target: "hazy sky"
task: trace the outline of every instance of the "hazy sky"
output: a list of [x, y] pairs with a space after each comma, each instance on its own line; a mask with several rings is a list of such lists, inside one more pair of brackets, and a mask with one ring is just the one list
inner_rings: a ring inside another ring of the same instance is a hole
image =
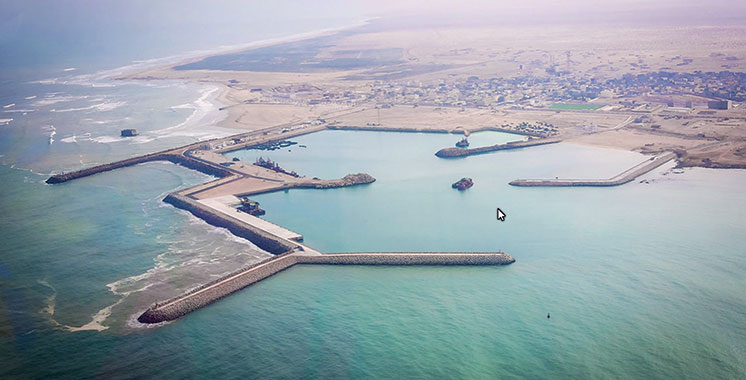
[[111, 66], [134, 60], [166, 56], [186, 51], [247, 42], [342, 25], [370, 16], [401, 20], [408, 19], [430, 25], [471, 24], [503, 24], [538, 25], [549, 22], [576, 23], [635, 23], [654, 22], [711, 24], [745, 22], [746, 18], [746, 1], [640, 0], [476, 0], [467, 1], [437, 0], [382, 0], [368, 1], [344, 0], [322, 1], [283, 0], [263, 1], [228, 0], [198, 1], [116, 0], [0, 0], [0, 68], [20, 67], [26, 65], [58, 65], [73, 64], [82, 57], [89, 57], [99, 63], [108, 60]]

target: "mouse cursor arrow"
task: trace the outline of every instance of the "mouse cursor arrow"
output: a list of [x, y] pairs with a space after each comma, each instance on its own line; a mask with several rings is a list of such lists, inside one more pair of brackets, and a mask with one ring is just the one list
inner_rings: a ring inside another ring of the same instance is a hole
[[499, 221], [504, 222], [506, 217], [506, 214], [499, 208], [497, 208], [497, 218]]

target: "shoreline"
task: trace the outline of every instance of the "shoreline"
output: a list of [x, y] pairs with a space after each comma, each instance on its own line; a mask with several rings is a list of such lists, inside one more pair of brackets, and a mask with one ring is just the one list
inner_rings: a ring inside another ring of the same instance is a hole
[[378, 17], [367, 17], [350, 24], [304, 32], [279, 37], [269, 38], [204, 50], [192, 50], [184, 53], [163, 57], [143, 60], [127, 65], [86, 75], [96, 76], [100, 79], [113, 80], [126, 80], [133, 76], [151, 71], [155, 69], [163, 69], [195, 62], [211, 56], [235, 53], [242, 51], [267, 47], [284, 43], [301, 41], [307, 39], [336, 34], [343, 31], [367, 25]]
[[[457, 133], [461, 131], [494, 130], [534, 137], [543, 133], [513, 131], [504, 125], [522, 120], [557, 120], [558, 129], [540, 137], [551, 137], [569, 142], [649, 154], [673, 151], [679, 153], [679, 167], [693, 166], [715, 168], [742, 168], [746, 167], [729, 157], [724, 161], [713, 158], [713, 162], [698, 160], [696, 136], [673, 134], [660, 136], [631, 124], [637, 113], [623, 112], [605, 112], [581, 110], [523, 109], [504, 108], [491, 110], [483, 107], [460, 107], [462, 115], [444, 113], [439, 120], [432, 112], [444, 108], [424, 105], [417, 111], [400, 111], [410, 109], [408, 104], [391, 103], [388, 107], [379, 108], [380, 101], [310, 103], [292, 98], [285, 99], [269, 90], [278, 86], [285, 89], [315, 87], [315, 92], [327, 87], [341, 91], [369, 84], [370, 79], [348, 79], [365, 70], [348, 69], [326, 72], [271, 72], [232, 70], [175, 70], [174, 66], [184, 63], [176, 63], [155, 69], [134, 73], [117, 79], [144, 80], [179, 80], [189, 83], [201, 82], [219, 85], [221, 93], [217, 97], [227, 114], [217, 123], [219, 127], [234, 130], [259, 130], [264, 125], [296, 125], [320, 119], [331, 120], [328, 129], [392, 130], [419, 132]], [[295, 35], [282, 39], [256, 42], [252, 47], [269, 46], [287, 41], [299, 41], [317, 36], [330, 34], [365, 24], [369, 19], [349, 26]], [[730, 147], [720, 146], [713, 148], [718, 153], [732, 153]], [[593, 131], [578, 129], [578, 125], [598, 126]], [[359, 112], [359, 115], [339, 115], [340, 111]], [[395, 128], [380, 127], [382, 117], [384, 122]], [[454, 111], [459, 107], [443, 106]], [[411, 122], [414, 128], [405, 128]], [[214, 52], [206, 57], [219, 54]]]

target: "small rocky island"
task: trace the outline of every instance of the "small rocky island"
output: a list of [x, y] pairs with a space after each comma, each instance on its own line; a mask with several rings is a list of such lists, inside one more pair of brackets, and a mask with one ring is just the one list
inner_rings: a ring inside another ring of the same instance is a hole
[[376, 179], [370, 175], [365, 173], [358, 173], [354, 174], [349, 174], [340, 179], [330, 180], [326, 180], [314, 179], [297, 183], [295, 187], [315, 188], [319, 189], [343, 187], [372, 183], [376, 181]]
[[452, 188], [457, 189], [461, 191], [465, 190], [473, 186], [473, 179], [464, 177], [458, 181], [452, 184]]

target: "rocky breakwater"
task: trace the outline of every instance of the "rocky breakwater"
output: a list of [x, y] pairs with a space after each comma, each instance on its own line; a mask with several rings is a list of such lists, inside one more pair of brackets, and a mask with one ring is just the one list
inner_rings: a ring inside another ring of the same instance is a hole
[[638, 177], [647, 173], [676, 158], [676, 154], [672, 152], [665, 152], [653, 157], [647, 159], [639, 164], [632, 167], [613, 177], [606, 179], [561, 179], [557, 178], [553, 179], [518, 179], [508, 183], [513, 186], [534, 187], [603, 187], [616, 186], [628, 183], [632, 181]]
[[169, 154], [161, 152], [139, 156], [106, 164], [105, 164], [70, 172], [53, 175], [46, 180], [46, 183], [51, 184], [57, 184], [107, 171], [135, 165], [142, 163], [163, 160], [169, 160]]
[[172, 321], [200, 308], [204, 307], [246, 287], [273, 275], [296, 264], [361, 265], [507, 265], [513, 263], [515, 259], [506, 253], [498, 252], [491, 253], [483, 252], [464, 253], [458, 252], [367, 253], [350, 253], [309, 255], [298, 249], [290, 252], [265, 260], [232, 273], [166, 301], [154, 304], [138, 317], [139, 322], [148, 324]]
[[230, 175], [231, 172], [221, 167], [217, 166], [175, 153], [171, 152], [158, 152], [109, 163], [66, 173], [53, 175], [46, 180], [46, 183], [51, 184], [63, 183], [71, 180], [88, 176], [104, 172], [148, 162], [159, 161], [167, 161], [214, 176], [223, 177]]
[[499, 252], [489, 253], [435, 252], [414, 252], [410, 253], [351, 253], [312, 255], [298, 255], [297, 260], [298, 264], [356, 265], [507, 265], [516, 261], [513, 257], [505, 253]]
[[376, 179], [370, 175], [365, 173], [357, 173], [355, 174], [349, 174], [340, 179], [330, 180], [313, 179], [296, 182], [293, 187], [304, 188], [311, 188], [322, 189], [343, 187], [374, 183]]
[[463, 157], [472, 155], [489, 153], [495, 151], [515, 149], [524, 148], [534, 146], [557, 143], [561, 141], [561, 139], [555, 138], [548, 138], [546, 139], [531, 139], [524, 141], [517, 141], [504, 144], [498, 144], [489, 146], [465, 149], [461, 148], [444, 148], [435, 153], [436, 156], [442, 158], [450, 158]]
[[175, 320], [191, 312], [215, 302], [220, 299], [288, 268], [296, 263], [296, 257], [291, 253], [287, 253], [260, 262], [203, 285], [179, 296], [163, 302], [155, 304], [138, 317], [138, 322], [150, 324]]

